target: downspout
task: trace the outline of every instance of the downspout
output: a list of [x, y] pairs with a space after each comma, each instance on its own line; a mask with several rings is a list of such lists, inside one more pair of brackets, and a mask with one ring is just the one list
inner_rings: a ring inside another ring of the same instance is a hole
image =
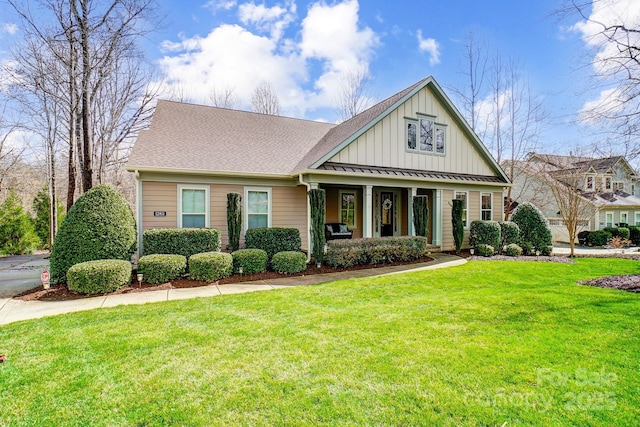
[[306, 229], [307, 233], [307, 265], [311, 262], [312, 249], [311, 238], [311, 230], [310, 228], [311, 222], [310, 205], [309, 192], [311, 189], [311, 185], [303, 181], [302, 175], [300, 172], [299, 177], [299, 184], [304, 185], [307, 190], [306, 194], [307, 202], [307, 225]]

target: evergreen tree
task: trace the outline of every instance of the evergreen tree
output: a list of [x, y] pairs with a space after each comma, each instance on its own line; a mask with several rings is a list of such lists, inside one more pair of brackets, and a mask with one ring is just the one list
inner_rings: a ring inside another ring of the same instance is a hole
[[12, 255], [30, 253], [37, 247], [40, 242], [38, 237], [35, 232], [32, 221], [28, 214], [24, 210], [20, 199], [12, 190], [9, 195], [0, 207], [0, 253], [8, 255]]

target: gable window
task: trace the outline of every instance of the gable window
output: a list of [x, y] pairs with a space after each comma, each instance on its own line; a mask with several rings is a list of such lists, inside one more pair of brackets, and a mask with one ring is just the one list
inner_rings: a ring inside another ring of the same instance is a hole
[[492, 218], [492, 193], [481, 193], [481, 219], [489, 222]]
[[445, 154], [445, 128], [441, 125], [437, 125], [435, 128], [435, 152], [438, 154]]
[[416, 140], [417, 130], [417, 123], [414, 121], [407, 121], [406, 146], [408, 150], [416, 150], [417, 146], [416, 145], [417, 138]]
[[345, 224], [351, 228], [356, 228], [356, 195], [355, 191], [345, 190], [339, 191], [340, 215], [340, 222]]
[[255, 187], [245, 187], [245, 230], [253, 228], [267, 227], [271, 227], [272, 217], [272, 203], [271, 188]]
[[631, 184], [631, 194], [635, 196], [635, 184]]
[[612, 189], [612, 181], [610, 177], [606, 177], [605, 180], [605, 189], [610, 190]]
[[419, 151], [424, 152], [434, 152], [434, 121], [430, 118], [420, 118], [419, 122], [420, 126], [419, 141]]
[[616, 181], [617, 182], [613, 182], [613, 189], [615, 190], [619, 190], [623, 191], [624, 189], [624, 182]]
[[209, 226], [209, 186], [204, 185], [178, 185], [178, 228], [205, 228]]
[[464, 223], [464, 227], [467, 228], [468, 226], [468, 214], [467, 216], [468, 208], [468, 200], [467, 193], [465, 192], [455, 192], [455, 199], [463, 200], [463, 206], [462, 219]]
[[594, 188], [594, 179], [592, 176], [588, 176], [586, 179], [586, 186], [587, 190], [593, 190]]

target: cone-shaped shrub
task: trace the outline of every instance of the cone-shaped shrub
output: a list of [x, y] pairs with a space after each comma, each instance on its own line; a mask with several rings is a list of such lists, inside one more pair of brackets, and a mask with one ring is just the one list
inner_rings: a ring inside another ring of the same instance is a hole
[[229, 250], [232, 252], [238, 250], [241, 232], [242, 222], [242, 208], [241, 204], [242, 202], [241, 195], [238, 193], [232, 192], [227, 194], [227, 222], [228, 230]]
[[326, 205], [326, 194], [324, 189], [313, 189], [309, 191], [309, 200], [310, 200], [312, 228], [313, 255], [316, 263], [322, 263], [324, 259], [325, 233], [324, 235]]
[[455, 245], [455, 249], [458, 254], [461, 250], [462, 245], [464, 238], [464, 223], [462, 217], [463, 215], [464, 201], [459, 199], [453, 199], [452, 202], [452, 220], [453, 236]]
[[115, 189], [106, 185], [98, 185], [80, 197], [69, 211], [54, 241], [50, 259], [51, 280], [53, 284], [66, 282], [66, 273], [71, 266], [82, 262], [105, 259], [117, 259], [129, 261], [136, 247], [136, 226], [132, 212], [125, 200]]
[[428, 205], [428, 196], [413, 196], [413, 221], [416, 235], [419, 236], [427, 237], [428, 231], [429, 210]]

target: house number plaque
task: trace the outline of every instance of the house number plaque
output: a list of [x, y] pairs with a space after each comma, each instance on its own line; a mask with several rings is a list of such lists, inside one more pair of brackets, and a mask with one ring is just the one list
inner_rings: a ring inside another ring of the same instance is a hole
[[154, 211], [154, 217], [166, 217], [166, 211]]

